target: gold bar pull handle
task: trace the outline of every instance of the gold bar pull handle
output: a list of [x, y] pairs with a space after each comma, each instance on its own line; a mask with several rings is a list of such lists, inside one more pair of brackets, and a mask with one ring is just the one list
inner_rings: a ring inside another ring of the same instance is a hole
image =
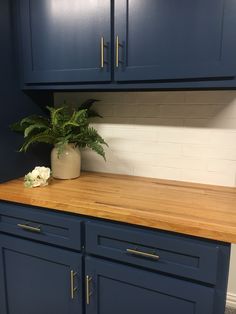
[[104, 37], [101, 37], [101, 67], [103, 70], [104, 66]]
[[116, 68], [120, 67], [119, 66], [119, 45], [120, 47], [119, 41], [119, 37], [117, 34], [116, 39], [116, 63], [115, 61], [116, 65]]
[[134, 255], [148, 258], [156, 260], [159, 260], [160, 256], [154, 254], [146, 253], [141, 251], [130, 249], [126, 249], [126, 252]]
[[90, 297], [92, 294], [92, 292], [90, 290], [90, 282], [92, 281], [92, 277], [87, 275], [86, 278], [86, 304], [89, 305], [90, 303]]
[[72, 270], [71, 269], [70, 276], [70, 280], [71, 286], [70, 284], [71, 299], [73, 300], [75, 296], [75, 292], [79, 289], [76, 287], [75, 288], [74, 281], [75, 276], [77, 276], [77, 272], [75, 272]]
[[122, 65], [124, 62], [120, 60], [119, 55], [119, 51], [120, 47], [123, 47], [123, 43], [122, 45], [120, 42], [118, 34], [116, 37], [116, 41], [115, 46], [116, 46], [115, 51], [116, 49], [115, 64], [116, 68], [120, 68], [119, 67], [120, 62]]
[[105, 40], [103, 36], [101, 38], [100, 44], [100, 48], [101, 52], [100, 50], [101, 59], [101, 63], [100, 65], [102, 70], [104, 67], [105, 62], [106, 64], [109, 62], [105, 61], [104, 52], [105, 48], [108, 48], [108, 46], [109, 45], [105, 44]]
[[39, 233], [41, 232], [41, 227], [40, 225], [36, 227], [31, 226], [27, 223], [28, 224], [17, 224], [18, 228], [19, 226], [20, 228], [25, 230], [28, 231]]

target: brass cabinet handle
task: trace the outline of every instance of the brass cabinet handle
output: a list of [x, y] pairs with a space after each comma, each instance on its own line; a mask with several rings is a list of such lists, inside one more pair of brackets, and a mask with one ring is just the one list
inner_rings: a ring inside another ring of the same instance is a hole
[[41, 232], [41, 228], [40, 226], [36, 227], [31, 226], [27, 224], [17, 224], [17, 226], [25, 230], [34, 232], [39, 233]]
[[70, 278], [71, 288], [70, 286], [71, 297], [72, 301], [74, 299], [75, 293], [76, 292], [78, 288], [74, 286], [74, 279], [77, 274], [77, 272], [75, 272], [72, 270], [71, 270], [70, 274]]
[[92, 294], [90, 290], [90, 282], [92, 281], [92, 277], [87, 275], [86, 278], [86, 304], [89, 305], [90, 303], [90, 297]]
[[116, 39], [116, 66], [118, 69], [119, 65], [119, 45], [120, 47], [119, 41], [119, 37], [117, 34]]
[[119, 55], [119, 48], [124, 46], [120, 43], [119, 38], [119, 37], [117, 34], [116, 38], [116, 42], [115, 46], [116, 44], [116, 50], [115, 48], [116, 52], [115, 63], [116, 68], [119, 68], [119, 64], [121, 63], [123, 64], [124, 62], [120, 60]]
[[104, 66], [104, 37], [101, 37], [101, 67], [103, 70]]
[[134, 255], [145, 257], [157, 260], [159, 260], [160, 256], [154, 254], [146, 253], [141, 251], [130, 249], [126, 249], [126, 253], [127, 252]]
[[108, 61], [105, 61], [104, 52], [105, 48], [108, 48], [108, 44], [105, 43], [105, 40], [103, 36], [102, 35], [100, 42], [100, 48], [101, 52], [100, 50], [101, 58], [101, 63], [100, 65], [102, 70], [104, 68], [104, 64], [108, 64]]

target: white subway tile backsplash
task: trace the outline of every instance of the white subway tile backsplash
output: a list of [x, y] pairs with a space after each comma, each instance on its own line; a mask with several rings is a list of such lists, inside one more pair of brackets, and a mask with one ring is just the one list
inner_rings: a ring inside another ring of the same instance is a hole
[[153, 177], [157, 177], [161, 179], [182, 180], [181, 179], [181, 171], [180, 169], [164, 167], [147, 167], [142, 165], [142, 166], [139, 165], [138, 167], [134, 167], [134, 175], [138, 176]]
[[92, 98], [102, 100], [93, 107], [105, 118], [101, 119], [94, 119], [93, 125], [105, 139], [109, 145], [107, 152], [107, 162], [91, 151], [83, 151], [83, 169], [153, 177], [232, 186], [236, 184], [235, 180], [236, 172], [236, 91], [177, 91], [175, 92], [107, 92], [55, 93], [55, 104], [61, 104], [65, 100], [72, 105], [76, 106], [87, 99]]
[[139, 126], [140, 125], [145, 125], [164, 126], [168, 127], [171, 126], [183, 126], [183, 119], [179, 118], [171, 117], [165, 118], [157, 117], [153, 116], [152, 118], [142, 117], [144, 118], [136, 118], [138, 117], [133, 118], [132, 123], [133, 123]]
[[188, 91], [186, 92], [185, 93], [185, 100], [187, 104], [228, 104], [233, 100], [236, 98], [236, 92], [234, 91]]
[[137, 153], [140, 152], [152, 154], [162, 154], [164, 150], [166, 154], [175, 154], [179, 153], [180, 149], [179, 145], [178, 144], [166, 143], [161, 143], [149, 141], [142, 141], [144, 142], [138, 141], [133, 141], [133, 142], [129, 144], [132, 146], [132, 151]]
[[210, 145], [204, 144], [183, 144], [182, 147], [182, 152], [183, 156], [188, 157], [194, 157], [209, 158], [211, 154], [211, 150], [209, 146]]
[[136, 105], [134, 104], [121, 104], [117, 105], [113, 105], [114, 109], [114, 116], [117, 117], [136, 117]]
[[209, 118], [197, 118], [187, 117], [183, 119], [183, 124], [185, 127], [192, 128], [203, 128], [205, 129], [211, 127], [209, 126], [211, 119]]
[[211, 138], [211, 134], [212, 133], [207, 130], [198, 129], [194, 128], [180, 128], [174, 127], [176, 128], [171, 128], [169, 127], [168, 129], [162, 128], [158, 128], [158, 140], [161, 142], [169, 142], [180, 143], [201, 144], [208, 144]]
[[[115, 136], [111, 138], [110, 139], [109, 141], [105, 138], [109, 145], [109, 148], [111, 151], [134, 152], [134, 146], [135, 146], [134, 142], [133, 142], [128, 139], [124, 139], [120, 137], [115, 137]], [[139, 141], [137, 145], [136, 143], [136, 147], [138, 146], [140, 149], [140, 143]]]
[[125, 101], [126, 103], [145, 104], [181, 104], [185, 102], [185, 94], [177, 91], [178, 92], [171, 92], [173, 93], [165, 92], [158, 92], [160, 93], [154, 92], [130, 92], [122, 93], [127, 96], [125, 96]]
[[207, 184], [220, 185], [230, 186], [234, 186], [235, 182], [235, 177], [234, 173], [228, 174], [230, 173], [212, 172], [208, 171], [190, 170], [182, 170], [181, 173], [181, 180], [186, 181], [195, 182], [199, 182]]
[[231, 146], [232, 144], [236, 143], [236, 131], [226, 130], [227, 131], [220, 130], [222, 131], [216, 130], [211, 130], [210, 133], [211, 135], [210, 140], [210, 144], [213, 145], [218, 145], [222, 143], [225, 145]]
[[236, 143], [232, 143], [232, 145], [225, 145], [223, 142], [220, 146], [220, 142], [218, 145], [209, 149], [209, 158], [215, 158], [217, 155], [217, 158], [222, 159], [232, 160], [236, 160]]
[[128, 139], [134, 141], [139, 141], [143, 142], [146, 141], [156, 141], [158, 140], [158, 136], [156, 128], [153, 126], [141, 126], [137, 128], [138, 127], [132, 126], [128, 127], [127, 125], [122, 126], [118, 125], [114, 125], [112, 130], [114, 137], [120, 138], [123, 139]]
[[220, 115], [216, 117], [215, 118], [210, 120], [208, 124], [208, 127], [211, 128], [223, 129], [236, 130], [236, 118], [226, 118], [228, 119], [222, 118]]
[[236, 172], [236, 161], [227, 160], [221, 159], [212, 159], [208, 161], [207, 169], [208, 171], [212, 171], [227, 174], [227, 173], [232, 174], [232, 173], [235, 174]]
[[102, 117], [110, 117], [114, 116], [114, 109], [113, 105], [109, 104], [111, 105], [103, 104], [105, 103], [99, 104], [101, 103], [95, 103], [93, 107], [93, 109], [97, 110]]
[[170, 105], [166, 104], [167, 105], [161, 105], [160, 108], [160, 115], [163, 116], [172, 116], [185, 118], [188, 117], [196, 118], [200, 118], [207, 117], [205, 118], [211, 117], [216, 115], [223, 110], [223, 109], [225, 105], [214, 104], [205, 104], [202, 108], [202, 104], [184, 104], [180, 105], [174, 104]]

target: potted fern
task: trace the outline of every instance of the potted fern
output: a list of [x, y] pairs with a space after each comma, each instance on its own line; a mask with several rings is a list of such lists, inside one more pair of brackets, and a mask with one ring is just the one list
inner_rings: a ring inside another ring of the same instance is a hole
[[38, 116], [36, 115], [27, 117], [16, 123], [11, 127], [15, 131], [22, 132], [24, 135], [24, 142], [19, 152], [26, 152], [32, 144], [39, 143], [46, 143], [54, 146], [51, 153], [51, 162], [52, 174], [54, 178], [65, 179], [72, 179], [80, 176], [81, 160], [80, 152], [79, 148], [83, 148], [88, 147], [100, 155], [105, 159], [105, 153], [103, 145], [107, 145], [104, 140], [93, 127], [89, 126], [89, 118], [96, 116], [99, 116], [97, 112], [91, 109], [92, 105], [97, 100], [89, 99], [77, 109], [70, 109], [66, 104], [59, 108], [47, 107], [50, 117]]

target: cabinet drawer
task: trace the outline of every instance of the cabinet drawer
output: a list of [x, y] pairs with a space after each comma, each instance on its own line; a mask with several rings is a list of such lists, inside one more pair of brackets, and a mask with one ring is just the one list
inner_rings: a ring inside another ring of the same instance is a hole
[[208, 283], [215, 284], [217, 279], [217, 272], [218, 258], [220, 249], [220, 245], [212, 241], [197, 239], [174, 234], [170, 234], [166, 232], [141, 229], [135, 227], [119, 226], [109, 224], [104, 224], [89, 222], [86, 225], [86, 250], [88, 253], [113, 259], [158, 271], [167, 273]]
[[80, 219], [67, 216], [60, 213], [48, 213], [42, 209], [15, 204], [0, 202], [0, 232], [4, 232], [47, 243], [77, 250], [81, 250], [81, 221]]

